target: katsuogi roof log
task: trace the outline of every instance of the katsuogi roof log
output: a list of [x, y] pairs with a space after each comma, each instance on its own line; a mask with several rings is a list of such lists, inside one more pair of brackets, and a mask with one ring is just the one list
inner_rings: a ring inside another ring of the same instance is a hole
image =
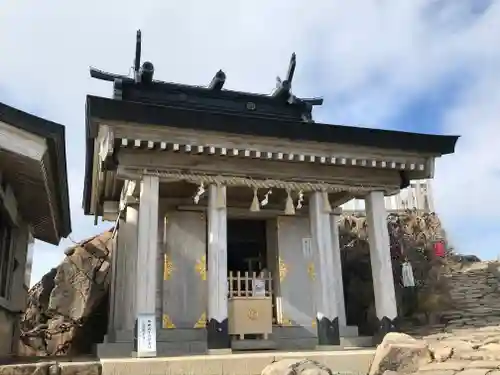
[[226, 74], [220, 69], [215, 75], [208, 86], [194, 86], [172, 83], [152, 79], [155, 71], [153, 64], [147, 61], [141, 65], [142, 41], [142, 35], [139, 29], [136, 35], [135, 55], [133, 69], [133, 77], [111, 73], [90, 67], [90, 77], [114, 83], [114, 99], [161, 104], [161, 105], [186, 106], [207, 110], [251, 113], [261, 116], [293, 119], [305, 122], [312, 122], [312, 107], [318, 105], [322, 105], [323, 98], [303, 99], [297, 97], [291, 93], [292, 82], [296, 66], [296, 54], [292, 54], [286, 77], [284, 81], [278, 78], [278, 85], [272, 95], [267, 95], [227, 90], [222, 90], [226, 80]]
[[226, 77], [225, 73], [221, 70], [219, 70], [215, 75], [209, 85], [208, 88], [212, 90], [221, 90], [225, 82], [226, 78]]

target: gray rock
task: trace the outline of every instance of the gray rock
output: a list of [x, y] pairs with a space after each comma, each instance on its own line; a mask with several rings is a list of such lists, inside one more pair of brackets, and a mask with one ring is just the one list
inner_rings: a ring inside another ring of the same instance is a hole
[[261, 375], [333, 375], [333, 371], [326, 366], [316, 361], [308, 359], [283, 359], [272, 363], [266, 366], [262, 371]]

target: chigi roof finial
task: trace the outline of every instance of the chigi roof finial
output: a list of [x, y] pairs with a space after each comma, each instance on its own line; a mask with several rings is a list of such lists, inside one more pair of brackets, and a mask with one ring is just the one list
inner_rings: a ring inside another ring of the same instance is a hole
[[118, 80], [126, 82], [131, 81], [138, 83], [149, 83], [153, 82], [154, 69], [154, 65], [148, 61], [144, 62], [141, 67], [141, 53], [142, 41], [141, 30], [137, 30], [136, 35], [136, 42], [135, 55], [133, 67], [133, 73], [135, 77], [131, 78], [125, 75], [114, 74], [90, 67], [90, 73], [91, 77], [101, 80], [115, 82]]
[[134, 64], [134, 78], [136, 82], [140, 82], [140, 76], [139, 71], [140, 73], [141, 50], [141, 45], [142, 41], [141, 36], [141, 30], [137, 30], [136, 37], [136, 46]]
[[277, 87], [271, 95], [267, 95], [228, 90], [223, 90], [226, 80], [226, 73], [219, 69], [207, 86], [196, 86], [162, 81], [154, 79], [155, 67], [150, 61], [141, 62], [142, 44], [142, 31], [137, 29], [135, 41], [135, 53], [132, 67], [133, 75], [124, 75], [111, 73], [90, 67], [90, 74], [92, 78], [113, 82], [113, 100], [124, 100], [154, 104], [175, 106], [179, 108], [198, 109], [203, 111], [228, 112], [242, 114], [247, 116], [254, 115], [305, 122], [313, 122], [312, 115], [312, 107], [323, 103], [323, 98], [315, 98], [305, 99], [296, 97], [291, 91], [296, 65], [296, 54], [292, 53], [285, 79], [282, 81], [278, 76]]

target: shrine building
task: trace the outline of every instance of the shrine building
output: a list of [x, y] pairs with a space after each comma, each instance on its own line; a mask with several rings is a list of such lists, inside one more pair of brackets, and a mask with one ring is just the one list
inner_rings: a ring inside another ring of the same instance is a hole
[[111, 98], [88, 95], [86, 103], [86, 164], [83, 202], [85, 214], [117, 223], [116, 231], [107, 341], [99, 346], [99, 355], [176, 355], [200, 353], [218, 353], [248, 349], [270, 349], [289, 350], [340, 347], [346, 338], [357, 336], [357, 326], [347, 326], [337, 222], [339, 206], [355, 198], [365, 200], [367, 216], [378, 335], [396, 329], [397, 310], [384, 200], [408, 186], [411, 180], [432, 179], [436, 158], [453, 152], [458, 137], [422, 134], [318, 123], [313, 121], [312, 110], [322, 99], [303, 99], [292, 94], [291, 86], [295, 68], [295, 54], [291, 60], [287, 75], [270, 95], [224, 90], [226, 75], [220, 70], [207, 86], [192, 86], [155, 80], [153, 63], [140, 63], [141, 36], [138, 31], [133, 78], [91, 69], [92, 77], [113, 82], [114, 91]]
[[[64, 126], [0, 102], [0, 358], [18, 355], [21, 317], [26, 311], [31, 280], [31, 267], [35, 240], [58, 246], [62, 238], [71, 234], [71, 224]], [[43, 254], [44, 248], [38, 250]]]

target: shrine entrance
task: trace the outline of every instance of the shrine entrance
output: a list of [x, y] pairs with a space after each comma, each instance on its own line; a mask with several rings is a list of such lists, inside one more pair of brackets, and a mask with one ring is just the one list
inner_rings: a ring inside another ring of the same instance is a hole
[[267, 268], [266, 220], [250, 219], [228, 219], [227, 228], [228, 269], [228, 272], [239, 272], [243, 274], [247, 271], [250, 275], [254, 272], [258, 274], [263, 268]]
[[[267, 259], [266, 220], [252, 219], [228, 219], [227, 226], [228, 282], [228, 300], [229, 332], [235, 342], [232, 346], [242, 343], [247, 339], [253, 340], [258, 339], [268, 340], [268, 335], [272, 333], [273, 311], [273, 297], [272, 278], [267, 265]], [[253, 349], [252, 346], [245, 349]]]

